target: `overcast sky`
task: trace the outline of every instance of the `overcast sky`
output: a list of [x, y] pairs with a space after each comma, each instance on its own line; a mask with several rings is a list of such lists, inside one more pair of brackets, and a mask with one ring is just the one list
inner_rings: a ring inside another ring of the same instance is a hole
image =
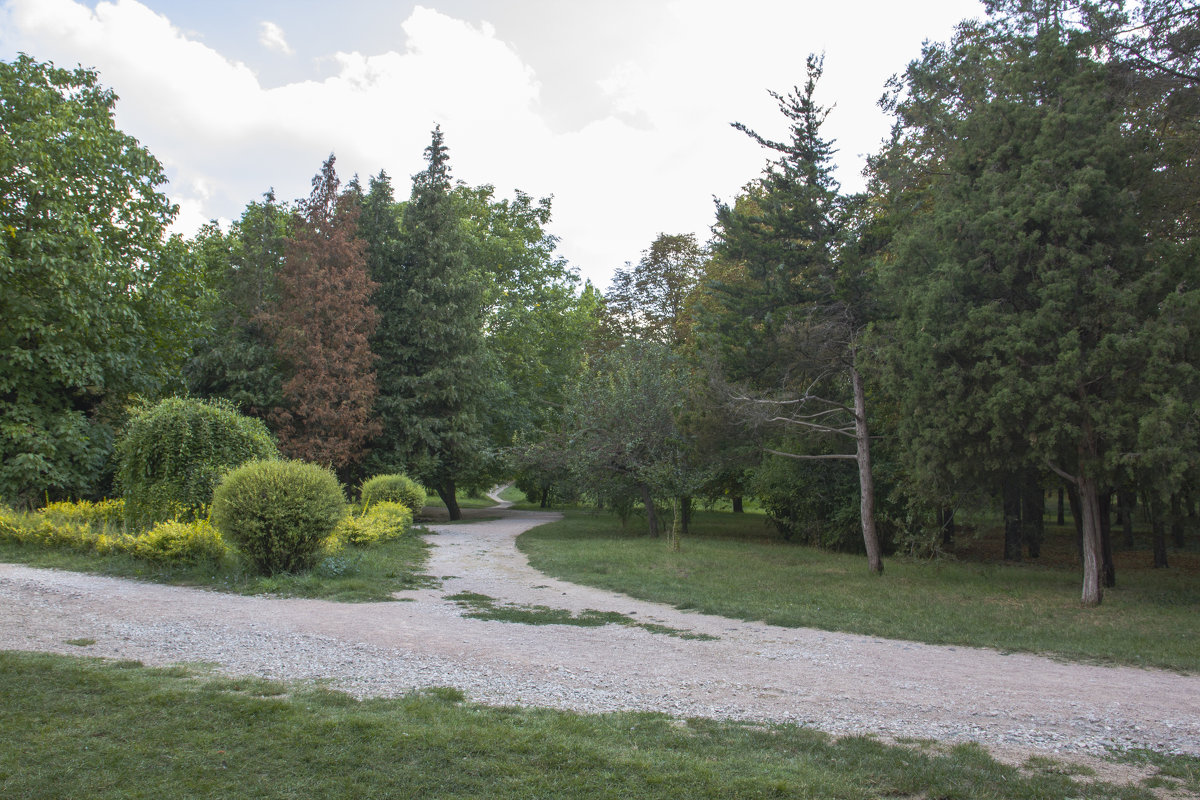
[[182, 209], [175, 227], [189, 235], [211, 217], [228, 221], [272, 186], [283, 200], [306, 196], [322, 161], [333, 151], [342, 180], [386, 170], [404, 200], [435, 123], [445, 132], [454, 177], [473, 185], [491, 183], [502, 197], [520, 189], [536, 197], [554, 195], [552, 233], [560, 237], [560, 253], [603, 289], [614, 268], [636, 261], [658, 233], [695, 233], [702, 242], [710, 236], [714, 196], [727, 200], [760, 172], [768, 154], [728, 124], [739, 120], [767, 136], [783, 136], [785, 122], [768, 90], [785, 93], [804, 80], [804, 62], [810, 51], [827, 55], [819, 98], [834, 108], [823, 130], [838, 142], [838, 177], [846, 190], [861, 189], [864, 155], [875, 151], [891, 124], [876, 105], [887, 78], [919, 55], [923, 40], [947, 40], [959, 20], [982, 15], [980, 0], [842, 0], [432, 0], [420, 5], [403, 0], [144, 0], [0, 0], [0, 60], [23, 53], [64, 66], [91, 66], [120, 96], [116, 123], [141, 141], [164, 165], [171, 182], [166, 191]]

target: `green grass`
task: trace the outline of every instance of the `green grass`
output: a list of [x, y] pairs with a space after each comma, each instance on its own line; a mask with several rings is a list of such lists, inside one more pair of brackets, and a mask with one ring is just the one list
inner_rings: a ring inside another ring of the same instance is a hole
[[684, 537], [681, 552], [670, 552], [663, 539], [650, 539], [634, 519], [625, 529], [611, 516], [568, 511], [565, 520], [536, 528], [519, 536], [518, 545], [536, 569], [559, 578], [707, 613], [792, 627], [800, 626], [940, 644], [965, 645], [1052, 654], [1069, 659], [1158, 667], [1200, 673], [1200, 649], [1195, 646], [1195, 620], [1200, 617], [1200, 576], [1191, 571], [1118, 568], [1118, 588], [1106, 590], [1103, 606], [1086, 610], [1079, 604], [1080, 576], [1077, 569], [948, 561], [925, 562], [888, 558], [883, 576], [870, 575], [863, 556], [830, 553], [776, 541], [760, 516], [697, 512], [691, 536]]
[[839, 740], [803, 728], [671, 719], [663, 715], [626, 713], [592, 716], [532, 709], [492, 708], [462, 702], [458, 689], [435, 689], [397, 699], [354, 700], [344, 694], [305, 686], [207, 676], [183, 668], [148, 669], [132, 663], [0, 651], [0, 685], [22, 688], [0, 694], [0, 797], [25, 800], [52, 798], [370, 798], [689, 798], [1053, 798], [1076, 797], [1150, 800], [1147, 789], [1080, 782], [1073, 776], [1001, 765], [974, 744], [944, 749], [889, 746], [865, 736]]
[[1110, 758], [1116, 761], [1140, 765], [1149, 765], [1157, 769], [1157, 773], [1144, 781], [1145, 785], [1149, 788], [1181, 789], [1190, 793], [1194, 796], [1200, 796], [1200, 757], [1192, 756], [1171, 755], [1143, 749], [1114, 752]]
[[[460, 492], [456, 498], [459, 505], [460, 509], [485, 509], [494, 507], [497, 503], [490, 498], [482, 496], [469, 496]], [[430, 509], [446, 509], [445, 504], [436, 493], [431, 492], [427, 496], [425, 508]]]
[[693, 640], [716, 640], [714, 636], [692, 632], [654, 623], [644, 623], [620, 612], [585, 609], [577, 615], [566, 609], [557, 609], [542, 605], [526, 605], [499, 603], [492, 597], [474, 592], [462, 592], [446, 597], [468, 612], [462, 616], [476, 619], [534, 625], [544, 625], [559, 624], [580, 627], [598, 627], [609, 624], [640, 628], [651, 633], [662, 634]]
[[347, 547], [340, 555], [326, 559], [309, 573], [266, 577], [255, 575], [231, 555], [219, 563], [194, 566], [167, 566], [157, 565], [121, 554], [103, 555], [35, 546], [0, 539], [0, 561], [133, 578], [169, 584], [198, 586], [247, 595], [270, 594], [294, 597], [317, 598], [345, 602], [371, 602], [391, 600], [393, 592], [434, 585], [435, 581], [422, 573], [430, 547], [414, 529], [395, 539], [363, 548]]

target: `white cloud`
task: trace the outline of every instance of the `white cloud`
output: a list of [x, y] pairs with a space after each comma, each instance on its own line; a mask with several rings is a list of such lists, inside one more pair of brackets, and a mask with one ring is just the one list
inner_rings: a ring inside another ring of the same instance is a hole
[[268, 49], [288, 55], [292, 55], [294, 51], [288, 43], [281, 27], [272, 21], [264, 21], [260, 23], [259, 43]]
[[[885, 77], [917, 54], [922, 36], [943, 37], [959, 14], [946, 11], [946, 31], [930, 30], [894, 3], [881, 3], [850, 27], [811, 4], [742, 0], [735, 14], [724, 0], [669, 0], [654, 46], [611, 65], [595, 89], [608, 100], [608, 110], [580, 129], [558, 134], [546, 123], [537, 74], [490, 25], [467, 22], [418, 6], [403, 24], [404, 47], [369, 55], [348, 48], [325, 56], [329, 77], [265, 88], [248, 67], [185, 35], [167, 19], [133, 0], [100, 1], [93, 10], [73, 0], [7, 0], [8, 18], [0, 28], [3, 53], [24, 49], [39, 58], [95, 66], [121, 96], [117, 124], [140, 139], [167, 167], [182, 226], [209, 217], [237, 217], [244, 205], [272, 186], [281, 199], [307, 195], [311, 177], [331, 150], [336, 152], [341, 176], [388, 171], [399, 194], [405, 194], [409, 176], [419, 170], [433, 124], [443, 125], [455, 176], [472, 184], [493, 183], [502, 195], [516, 188], [556, 198], [553, 231], [561, 237], [563, 254], [603, 287], [612, 269], [637, 258], [658, 232], [694, 232], [707, 239], [714, 195], [727, 199], [759, 172], [766, 155], [727, 123], [741, 120], [769, 135], [783, 135], [783, 121], [765, 90], [785, 91], [804, 80], [804, 58], [810, 50], [828, 50], [824, 98], [839, 101], [827, 128], [848, 156], [873, 151], [887, 124], [873, 107]], [[287, 45], [278, 28], [267, 24], [261, 41]], [[861, 163], [850, 158], [841, 179], [849, 185]], [[945, 0], [973, 7], [976, 0]]]

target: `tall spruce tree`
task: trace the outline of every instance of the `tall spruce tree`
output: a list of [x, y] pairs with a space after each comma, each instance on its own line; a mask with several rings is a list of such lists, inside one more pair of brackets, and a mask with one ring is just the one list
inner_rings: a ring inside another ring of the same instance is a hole
[[709, 314], [708, 334], [730, 378], [743, 386], [737, 397], [750, 418], [854, 446], [833, 446], [819, 452], [769, 451], [777, 455], [807, 460], [853, 460], [859, 469], [861, 530], [871, 572], [883, 571], [882, 553], [874, 517], [874, 490], [864, 384], [860, 368], [860, 336], [870, 318], [870, 297], [849, 240], [852, 204], [841, 193], [832, 173], [833, 143], [820, 135], [827, 110], [815, 101], [816, 86], [823, 72], [823, 58], [809, 56], [806, 86], [786, 96], [773, 94], [789, 124], [789, 139], [773, 142], [741, 124], [734, 125], [777, 156], [735, 206], [718, 204], [714, 256], [741, 267], [731, 280], [712, 283], [716, 313]]
[[332, 154], [313, 181], [313, 193], [301, 203], [285, 247], [285, 260], [277, 276], [278, 302], [266, 317], [287, 376], [282, 388], [283, 404], [272, 411], [281, 449], [290, 456], [333, 466], [344, 481], [366, 453], [366, 446], [379, 428], [372, 414], [377, 389], [369, 338], [376, 325], [376, 312], [370, 300], [374, 286], [367, 274], [363, 242], [357, 236], [358, 204], [351, 195], [340, 195]]
[[489, 450], [484, 434], [483, 415], [489, 365], [483, 337], [483, 294], [481, 277], [468, 261], [461, 211], [453, 196], [447, 149], [439, 126], [425, 151], [427, 167], [414, 177], [411, 197], [404, 210], [399, 246], [391, 253], [380, 251], [375, 275], [380, 285], [374, 297], [382, 320], [372, 343], [379, 360], [379, 397], [377, 407], [383, 428], [375, 447], [375, 462], [379, 468], [404, 469], [440, 494], [453, 520], [461, 518], [455, 491], [460, 484], [477, 485], [486, 473]]

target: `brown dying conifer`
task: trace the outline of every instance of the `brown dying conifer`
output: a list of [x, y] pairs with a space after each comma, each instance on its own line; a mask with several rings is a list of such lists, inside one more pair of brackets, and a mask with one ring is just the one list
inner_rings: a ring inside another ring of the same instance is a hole
[[344, 480], [365, 454], [365, 444], [379, 432], [379, 424], [371, 415], [377, 393], [373, 354], [368, 341], [375, 328], [377, 316], [370, 298], [377, 285], [368, 278], [364, 242], [356, 236], [359, 204], [354, 197], [338, 194], [339, 183], [332, 154], [314, 178], [312, 195], [300, 203], [293, 231], [285, 243], [285, 260], [278, 277], [279, 302], [269, 317], [278, 355], [284, 363], [288, 377], [283, 387], [284, 403], [270, 414], [282, 450], [287, 456], [333, 467]]

